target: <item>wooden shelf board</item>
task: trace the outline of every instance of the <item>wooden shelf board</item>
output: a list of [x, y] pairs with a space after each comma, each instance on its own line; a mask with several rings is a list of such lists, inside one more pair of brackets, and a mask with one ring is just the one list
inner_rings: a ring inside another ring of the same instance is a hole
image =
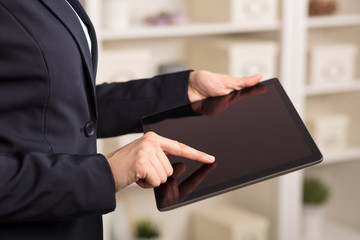
[[253, 24], [234, 24], [226, 22], [222, 23], [193, 23], [180, 25], [164, 26], [135, 26], [133, 27], [115, 31], [104, 31], [100, 34], [102, 39], [106, 41], [119, 40], [138, 39], [160, 38], [169, 37], [190, 36], [213, 35], [222, 34], [243, 33], [260, 32], [275, 31], [280, 29], [280, 21], [275, 21], [273, 22]]
[[360, 147], [350, 147], [346, 149], [346, 150], [338, 152], [330, 153], [324, 153], [324, 159], [323, 163], [318, 166], [325, 165], [336, 163], [341, 163], [350, 161], [359, 160], [360, 162]]
[[359, 240], [360, 238], [360, 230], [358, 229], [354, 229], [348, 226], [331, 221], [327, 221], [324, 226], [324, 234], [323, 239], [332, 240], [346, 239], [347, 240]]
[[311, 28], [326, 28], [337, 27], [356, 26], [360, 26], [360, 14], [356, 14], [352, 15], [340, 15], [326, 16], [312, 17], [308, 18], [308, 27]]
[[358, 79], [351, 82], [345, 83], [327, 85], [319, 86], [307, 86], [305, 91], [307, 96], [313, 96], [329, 94], [342, 93], [357, 91], [360, 91], [360, 79], [359, 81]]

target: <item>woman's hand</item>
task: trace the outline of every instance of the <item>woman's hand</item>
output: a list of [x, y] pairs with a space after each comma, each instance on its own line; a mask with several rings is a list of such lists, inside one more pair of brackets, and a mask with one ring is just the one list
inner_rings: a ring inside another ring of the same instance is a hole
[[196, 71], [190, 73], [189, 81], [188, 94], [190, 101], [193, 102], [209, 97], [212, 97], [225, 95], [235, 90], [239, 90], [246, 87], [250, 87], [257, 84], [262, 78], [261, 72], [253, 76], [247, 77], [234, 77], [227, 75], [223, 74], [219, 74], [206, 71]]
[[167, 178], [173, 174], [173, 169], [166, 155], [169, 154], [186, 158], [204, 163], [212, 163], [216, 160], [214, 157], [199, 151], [179, 142], [162, 137], [153, 132], [149, 132], [140, 138], [117, 150], [116, 151], [105, 156], [109, 163], [112, 171], [116, 186], [116, 192], [135, 182], [140, 186], [144, 188], [150, 188], [159, 186], [162, 183], [166, 182]]

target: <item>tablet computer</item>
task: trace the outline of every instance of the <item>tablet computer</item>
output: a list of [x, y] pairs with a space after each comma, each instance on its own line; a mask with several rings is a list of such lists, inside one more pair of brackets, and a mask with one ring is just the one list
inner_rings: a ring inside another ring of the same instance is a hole
[[322, 155], [278, 79], [274, 78], [260, 83], [252, 87], [233, 92], [225, 96], [211, 98], [144, 117], [142, 121], [144, 132], [152, 131], [160, 135], [180, 142], [217, 157], [213, 164], [205, 164], [174, 156], [168, 155], [174, 169], [174, 174], [168, 178], [167, 182], [154, 189], [157, 207], [161, 211], [169, 210], [210, 197], [307, 167], [322, 162]]

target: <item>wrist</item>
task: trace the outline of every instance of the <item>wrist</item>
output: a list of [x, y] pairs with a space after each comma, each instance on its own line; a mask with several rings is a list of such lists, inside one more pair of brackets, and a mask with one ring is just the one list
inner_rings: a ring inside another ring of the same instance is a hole
[[112, 157], [114, 154], [115, 153], [111, 153], [104, 155], [104, 156], [108, 163], [110, 167], [112, 173], [113, 179], [114, 177], [115, 188], [115, 192], [118, 192], [120, 190], [118, 185], [119, 185], [117, 181], [116, 173], [115, 168], [116, 170], [116, 161], [114, 161]]
[[194, 71], [189, 74], [188, 92], [188, 97], [190, 102], [195, 102], [201, 100], [205, 98], [205, 96], [198, 91], [196, 87], [196, 79], [200, 77], [197, 75], [201, 74], [201, 71]]

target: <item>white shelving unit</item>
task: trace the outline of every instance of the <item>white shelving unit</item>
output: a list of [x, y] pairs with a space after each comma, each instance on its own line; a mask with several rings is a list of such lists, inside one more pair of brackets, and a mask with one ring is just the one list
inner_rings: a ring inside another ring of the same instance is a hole
[[341, 152], [335, 153], [331, 153], [327, 155], [323, 155], [326, 160], [324, 163], [325, 164], [339, 163], [349, 161], [357, 161], [359, 160], [360, 152], [360, 148], [358, 147], [350, 147], [345, 150]]
[[[210, 38], [221, 36], [245, 37], [249, 36], [270, 39], [279, 43], [280, 50], [278, 75], [300, 114], [305, 117], [308, 107], [314, 104], [320, 107], [327, 104], [328, 99], [341, 99], [341, 103], [352, 107], [354, 112], [349, 111], [353, 120], [352, 131], [360, 135], [360, 113], [356, 113], [357, 106], [356, 101], [360, 102], [360, 73], [357, 73], [357, 79], [351, 83], [328, 86], [315, 87], [307, 85], [307, 60], [308, 40], [318, 33], [331, 36], [336, 35], [348, 35], [351, 31], [350, 39], [360, 45], [360, 34], [352, 30], [360, 31], [360, 7], [353, 8], [347, 15], [346, 10], [349, 6], [338, 15], [322, 17], [307, 17], [307, 1], [279, 0], [279, 19], [267, 22], [246, 24], [237, 24], [226, 22], [191, 22], [181, 25], [150, 27], [138, 23], [119, 30], [107, 30], [103, 28], [103, 5], [106, 0], [85, 0], [86, 8], [98, 32], [100, 67], [103, 55], [110, 52], [118, 52], [124, 49], [131, 48], [148, 49], [153, 58], [150, 66], [149, 75], [156, 74], [156, 65], [165, 61], [184, 61], [186, 57], [186, 42], [197, 37]], [[342, 184], [354, 184], [347, 178], [338, 184], [330, 178], [336, 175], [340, 177], [349, 177], [359, 182], [360, 178], [353, 169], [360, 166], [360, 140], [353, 136], [354, 144], [343, 151], [336, 153], [324, 153], [325, 159], [324, 163], [311, 169], [290, 174], [205, 201], [201, 204], [209, 205], [224, 202], [235, 204], [266, 216], [271, 221], [270, 240], [300, 240], [302, 227], [302, 183], [304, 176], [318, 176], [325, 180], [333, 190], [334, 200], [329, 203], [330, 220], [327, 225], [327, 239], [359, 239], [360, 221], [354, 214], [360, 214], [360, 208], [352, 201], [341, 201], [340, 193], [360, 201], [360, 192], [356, 190], [356, 185], [352, 185], [347, 188], [341, 188]], [[163, 240], [182, 240], [189, 239], [188, 233], [191, 229], [189, 217], [193, 209], [201, 205], [196, 204], [166, 213], [159, 213], [155, 208], [152, 192], [140, 189], [134, 185], [118, 194], [120, 199], [127, 199], [132, 205], [132, 219], [150, 215], [161, 223], [163, 231]], [[137, 17], [145, 12], [152, 10], [172, 9], [176, 7], [186, 9], [188, 1], [174, 0], [170, 1], [158, 0], [133, 0], [133, 4], [144, 4], [133, 15]], [[126, 138], [100, 142], [100, 151], [106, 151], [116, 148], [139, 136], [131, 135]], [[356, 209], [353, 214], [349, 214], [351, 207]], [[351, 0], [345, 0], [341, 3], [351, 4]], [[353, 170], [348, 173], [353, 175], [347, 176], [348, 167]], [[354, 0], [352, 4], [357, 4], [358, 0]], [[338, 221], [342, 224], [333, 224]], [[335, 100], [330, 100], [331, 105]], [[341, 34], [343, 30], [347, 34]]]
[[[356, 188], [356, 184], [360, 179], [359, 175], [355, 169], [360, 168], [360, 139], [357, 132], [360, 130], [359, 113], [357, 105], [360, 99], [360, 88], [359, 71], [357, 71], [353, 81], [339, 83], [319, 86], [306, 85], [304, 99], [306, 109], [311, 108], [313, 111], [316, 107], [320, 111], [323, 109], [330, 109], [335, 112], [339, 112], [350, 117], [351, 123], [348, 132], [348, 146], [341, 151], [333, 152], [329, 150], [323, 150], [324, 159], [324, 163], [305, 171], [305, 177], [309, 176], [319, 178], [329, 187], [330, 193], [330, 201], [325, 205], [326, 213], [326, 222], [324, 232], [324, 239], [360, 239], [360, 210], [357, 203], [360, 199], [360, 192]], [[307, 23], [309, 39], [321, 37], [325, 42], [330, 41], [337, 42], [352, 43], [360, 47], [360, 34], [357, 33], [360, 29], [360, 4], [355, 1], [348, 0], [344, 1], [337, 1], [339, 8], [338, 14], [332, 16], [316, 17], [309, 17]], [[360, 65], [359, 57], [356, 58], [356, 69]]]

